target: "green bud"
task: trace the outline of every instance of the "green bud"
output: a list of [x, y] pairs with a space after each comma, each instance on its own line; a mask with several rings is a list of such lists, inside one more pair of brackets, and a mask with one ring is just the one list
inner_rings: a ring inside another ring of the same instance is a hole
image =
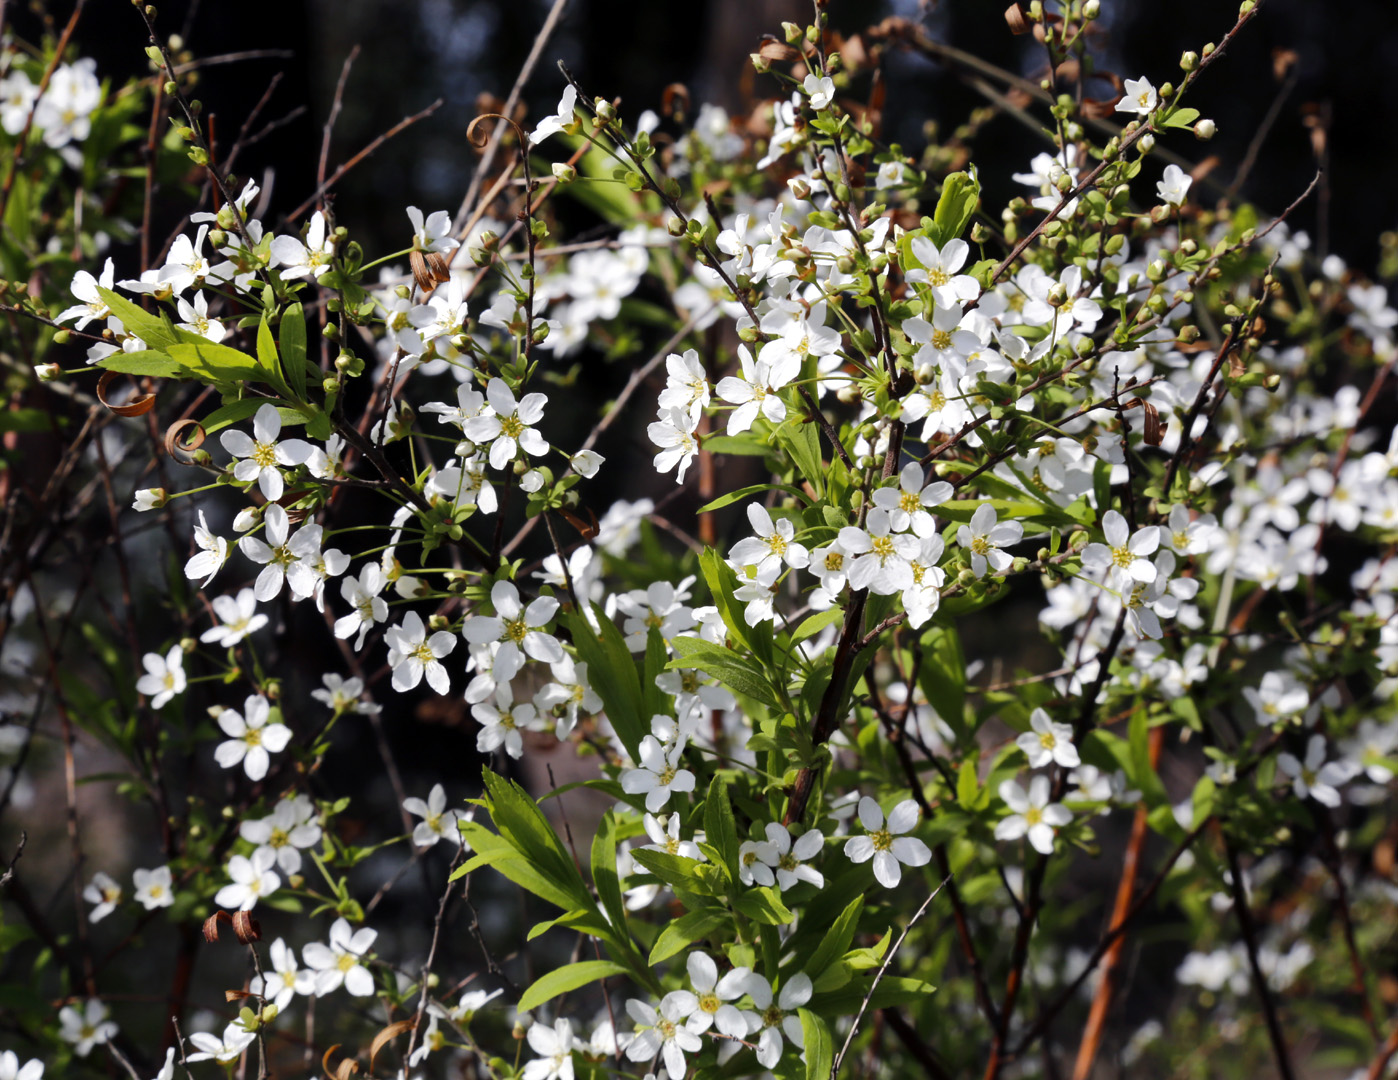
[[322, 332], [323, 337], [331, 341], [339, 341], [341, 336], [337, 324], [333, 323], [327, 323]]
[[741, 341], [750, 344], [756, 342], [758, 338], [758, 331], [755, 326], [745, 325], [738, 331], [738, 335]]
[[166, 81], [163, 85], [163, 91], [166, 97], [172, 97], [176, 95], [178, 88], [177, 84], [173, 81]]
[[976, 576], [972, 570], [968, 568], [964, 568], [957, 575], [957, 583], [964, 588], [969, 587], [974, 584], [976, 580]]
[[800, 40], [803, 35], [802, 28], [796, 24], [788, 21], [783, 21], [781, 25], [783, 30], [785, 40], [787, 44], [794, 45]]
[[1125, 237], [1121, 234], [1114, 234], [1107, 239], [1105, 246], [1106, 255], [1114, 256], [1120, 253], [1124, 247]]
[[1191, 72], [1197, 68], [1199, 61], [1199, 57], [1197, 53], [1192, 51], [1185, 51], [1181, 57], [1180, 62], [1181, 69], [1186, 72]]
[[163, 63], [163, 54], [159, 47], [153, 45], [146, 47], [145, 52], [149, 59], [153, 62], [159, 64]]
[[1137, 140], [1136, 145], [1139, 154], [1143, 156], [1147, 155], [1154, 149], [1155, 143], [1154, 135], [1147, 131]]
[[759, 74], [767, 74], [770, 70], [770, 61], [763, 57], [757, 53], [751, 53], [750, 57], [754, 70]]
[[196, 165], [203, 166], [207, 166], [209, 161], [208, 153], [202, 147], [193, 147], [188, 151], [188, 156]]
[[1100, 0], [1087, 0], [1082, 9], [1082, 16], [1084, 20], [1090, 21], [1098, 18], [1100, 11]]
[[556, 162], [552, 164], [552, 173], [555, 179], [561, 184], [566, 184], [572, 182], [576, 177], [576, 170], [573, 166], [560, 162]]

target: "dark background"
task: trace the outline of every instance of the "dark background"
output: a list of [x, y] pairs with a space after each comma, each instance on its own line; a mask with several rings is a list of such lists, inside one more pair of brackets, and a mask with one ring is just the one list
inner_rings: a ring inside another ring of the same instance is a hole
[[[481, 92], [506, 95], [550, 6], [541, 0], [242, 0], [160, 4], [159, 25], [169, 32], [186, 28], [188, 44], [200, 56], [270, 48], [291, 50], [295, 58], [254, 60], [207, 69], [198, 92], [228, 140], [279, 69], [286, 73], [264, 117], [271, 119], [305, 102], [310, 111], [243, 156], [241, 173], [259, 178], [276, 164], [275, 210], [288, 210], [313, 190], [322, 127], [344, 58], [355, 43], [361, 46], [333, 137], [330, 168], [406, 115], [442, 96], [445, 106], [354, 172], [340, 186], [339, 213], [359, 231], [397, 238], [405, 204], [456, 209], [469, 178], [471, 157], [464, 138]], [[1183, 133], [1171, 145], [1190, 159], [1220, 156], [1214, 178], [1229, 184], [1280, 88], [1272, 73], [1273, 50], [1293, 50], [1300, 59], [1273, 128], [1241, 194], [1273, 213], [1287, 205], [1312, 177], [1315, 159], [1300, 110], [1310, 104], [1330, 113], [1328, 195], [1298, 212], [1295, 222], [1359, 268], [1374, 267], [1378, 232], [1398, 225], [1398, 79], [1398, 24], [1390, 0], [1322, 4], [1309, 0], [1273, 0], [1202, 82], [1190, 102], [1218, 124], [1219, 136], [1205, 148]], [[777, 91], [772, 79], [755, 79], [746, 58], [762, 31], [780, 33], [779, 21], [809, 22], [811, 7], [800, 0], [696, 0], [683, 4], [617, 0], [572, 0], [526, 94], [534, 118], [552, 110], [563, 82], [553, 63], [562, 58], [593, 92], [621, 97], [625, 116], [658, 105], [665, 85], [684, 81], [697, 101], [717, 101], [732, 109]], [[1178, 81], [1180, 52], [1220, 39], [1235, 19], [1236, 6], [1214, 0], [1104, 0], [1100, 25], [1112, 32], [1098, 64], [1125, 76]], [[927, 3], [832, 0], [831, 27], [850, 35], [892, 13], [924, 20], [933, 36], [1021, 74], [1038, 76], [1043, 47], [1007, 32], [999, 0], [937, 0]], [[950, 71], [906, 53], [892, 57], [886, 135], [917, 151], [928, 119], [950, 132], [982, 99]], [[143, 24], [124, 2], [89, 4], [78, 39], [106, 73], [143, 72]], [[988, 183], [987, 207], [1016, 192], [1007, 175], [1044, 147], [1008, 116], [995, 119], [977, 143], [976, 159]], [[21, 35], [34, 29], [32, 14], [11, 16]]]

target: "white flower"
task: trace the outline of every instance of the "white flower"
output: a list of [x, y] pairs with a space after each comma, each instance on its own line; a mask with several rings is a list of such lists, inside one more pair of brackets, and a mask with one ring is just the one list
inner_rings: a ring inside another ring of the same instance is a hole
[[918, 555], [921, 545], [915, 536], [894, 532], [890, 513], [877, 507], [868, 512], [863, 529], [853, 526], [842, 527], [838, 535], [838, 543], [848, 556], [843, 562], [850, 586], [854, 590], [869, 589], [876, 594], [889, 596], [911, 586], [913, 579], [910, 561]]
[[299, 438], [277, 442], [283, 423], [275, 405], [264, 403], [254, 416], [254, 437], [249, 437], [244, 431], [226, 430], [220, 437], [223, 447], [237, 459], [233, 468], [234, 478], [245, 483], [256, 479], [262, 495], [273, 504], [283, 495], [284, 483], [278, 466], [294, 466], [304, 464], [314, 451], [311, 444]]
[[489, 461], [492, 468], [503, 469], [522, 449], [531, 456], [542, 456], [548, 453], [548, 444], [532, 426], [542, 418], [547, 398], [543, 393], [530, 393], [517, 403], [513, 393], [502, 379], [492, 378], [487, 385], [486, 395], [492, 411], [464, 420], [463, 430], [467, 438], [478, 445], [490, 444]]
[[351, 613], [336, 620], [334, 627], [335, 637], [342, 639], [358, 634], [354, 647], [357, 651], [363, 648], [366, 635], [375, 624], [387, 621], [389, 613], [387, 603], [380, 595], [387, 581], [379, 564], [371, 561], [364, 564], [357, 579], [350, 576], [342, 581], [341, 590], [342, 597], [353, 609]]
[[327, 236], [326, 223], [322, 213], [318, 211], [312, 215], [305, 243], [293, 236], [281, 235], [273, 238], [270, 247], [270, 265], [279, 267], [282, 279], [292, 279], [308, 276], [318, 278], [331, 268], [334, 251], [334, 236]]
[[746, 967], [733, 968], [720, 979], [715, 961], [704, 952], [689, 952], [686, 964], [693, 992], [675, 991], [676, 1006], [685, 1019], [686, 1027], [697, 1033], [703, 1033], [713, 1026], [721, 1033], [736, 1038], [743, 1038], [747, 1033], [747, 1019], [731, 1002], [743, 997], [752, 971]]
[[1293, 790], [1297, 798], [1304, 799], [1309, 795], [1322, 805], [1333, 808], [1339, 806], [1343, 800], [1337, 789], [1351, 778], [1351, 770], [1343, 762], [1327, 762], [1325, 736], [1313, 733], [1308, 740], [1305, 761], [1301, 761], [1291, 754], [1284, 752], [1278, 755], [1277, 764], [1280, 771], [1293, 780]]
[[687, 411], [679, 409], [662, 410], [660, 420], [647, 426], [647, 434], [652, 443], [662, 448], [655, 457], [654, 464], [657, 471], [663, 473], [668, 472], [678, 464], [676, 483], [682, 483], [688, 467], [698, 453], [698, 443], [693, 433], [697, 424]]
[[728, 560], [729, 564], [736, 567], [756, 566], [758, 574], [765, 570], [780, 569], [783, 563], [793, 568], [805, 568], [810, 560], [808, 549], [794, 540], [794, 527], [791, 521], [785, 518], [774, 521], [766, 508], [757, 503], [750, 503], [747, 508], [747, 516], [756, 536], [743, 539], [732, 547]]
[[142, 904], [146, 910], [153, 910], [173, 905], [174, 899], [172, 874], [168, 865], [149, 870], [137, 868], [133, 873], [134, 899]]
[[828, 109], [833, 102], [835, 91], [834, 81], [828, 77], [819, 77], [814, 74], [808, 74], [803, 81], [803, 88], [809, 96], [811, 107], [818, 111]]
[[81, 1012], [74, 1006], [66, 1006], [60, 1010], [59, 1016], [61, 1028], [59, 1034], [63, 1040], [74, 1044], [74, 1053], [79, 1057], [86, 1057], [96, 1045], [104, 1044], [116, 1035], [118, 1030], [116, 1023], [107, 1019], [109, 1012], [106, 1006], [100, 999], [92, 998], [87, 1000]]
[[245, 840], [273, 853], [280, 869], [289, 875], [299, 873], [302, 865], [301, 850], [311, 848], [320, 842], [322, 834], [314, 805], [307, 796], [299, 795], [280, 799], [270, 816], [264, 818], [244, 820], [240, 825], [239, 834]]
[[980, 295], [981, 287], [973, 276], [957, 273], [966, 261], [970, 248], [965, 240], [951, 239], [940, 249], [929, 239], [919, 236], [910, 241], [910, 251], [924, 269], [913, 268], [906, 273], [906, 281], [926, 284], [930, 287], [939, 309], [952, 309], [957, 317], [947, 331], [954, 329], [959, 319], [959, 306]]
[[21, 1067], [17, 1055], [12, 1051], [0, 1052], [0, 1080], [41, 1080], [44, 1070], [44, 1063], [39, 1059], [31, 1059]]
[[364, 927], [354, 932], [345, 918], [338, 918], [330, 929], [328, 945], [318, 942], [307, 944], [303, 950], [303, 960], [316, 971], [315, 990], [317, 998], [334, 991], [343, 984], [351, 995], [365, 997], [374, 994], [374, 984], [372, 976], [362, 963], [377, 936], [377, 931]]
[[513, 697], [513, 690], [509, 682], [499, 682], [494, 691], [495, 704], [483, 702], [472, 705], [472, 715], [483, 725], [477, 737], [477, 751], [489, 754], [503, 745], [508, 755], [515, 759], [521, 758], [523, 753], [522, 731], [531, 729], [537, 724], [537, 711], [534, 705], [527, 703], [515, 704]]
[[755, 974], [749, 977], [747, 991], [758, 1011], [761, 1028], [756, 1055], [758, 1063], [771, 1070], [778, 1062], [784, 1050], [783, 1034], [799, 1049], [804, 1049], [803, 1029], [797, 1010], [808, 1003], [813, 993], [813, 983], [803, 971], [785, 980], [779, 993], [774, 995], [773, 986], [765, 979]]
[[1182, 205], [1187, 197], [1187, 193], [1192, 183], [1192, 178], [1177, 165], [1171, 164], [1166, 166], [1162, 180], [1157, 183], [1157, 194], [1163, 203], [1176, 206]]
[[187, 561], [184, 570], [186, 577], [192, 580], [203, 576], [204, 580], [200, 584], [201, 589], [206, 587], [230, 555], [230, 549], [226, 539], [213, 533], [208, 528], [204, 511], [199, 510], [199, 522], [194, 531], [194, 539], [199, 551]]
[[140, 513], [164, 507], [168, 500], [168, 495], [164, 488], [150, 488], [146, 489], [137, 489], [134, 493], [132, 508]]
[[680, 409], [686, 411], [696, 423], [703, 410], [710, 402], [711, 393], [706, 370], [696, 350], [690, 348], [683, 355], [670, 353], [666, 358], [667, 374], [667, 385], [658, 397], [658, 404], [661, 409]]
[[556, 714], [555, 734], [560, 739], [566, 739], [576, 725], [580, 713], [590, 716], [602, 712], [603, 701], [591, 687], [588, 681], [586, 662], [576, 662], [566, 654], [561, 661], [551, 666], [553, 681], [546, 684], [535, 694], [534, 703], [540, 714]]
[[569, 457], [570, 464], [573, 470], [585, 478], [591, 478], [595, 477], [601, 466], [606, 460], [603, 456], [592, 450], [583, 450]]
[[109, 290], [113, 288], [114, 270], [112, 258], [107, 258], [100, 278], [94, 278], [87, 270], [79, 270], [75, 274], [70, 285], [70, 291], [81, 303], [65, 309], [53, 319], [59, 324], [76, 317], [75, 329], [81, 331], [92, 321], [106, 319], [112, 312], [96, 290], [100, 287]]
[[560, 132], [574, 120], [574, 110], [577, 95], [573, 86], [569, 84], [564, 89], [556, 113], [542, 119], [529, 136], [530, 147], [536, 145], [552, 134]]
[[221, 323], [208, 317], [208, 304], [207, 295], [202, 291], [196, 294], [193, 304], [181, 297], [177, 298], [176, 304], [179, 315], [183, 321], [178, 324], [179, 328], [199, 335], [215, 343], [221, 342], [226, 334], [226, 329]]
[[91, 884], [86, 886], [83, 892], [83, 900], [96, 905], [89, 914], [89, 922], [96, 923], [111, 913], [123, 899], [123, 889], [106, 873], [99, 871], [94, 874]]
[[150, 707], [159, 710], [175, 696], [184, 692], [187, 685], [187, 679], [183, 667], [183, 651], [177, 643], [163, 658], [157, 653], [145, 653], [142, 663], [147, 672], [136, 681], [137, 692], [151, 697]]
[[249, 779], [259, 781], [266, 776], [270, 763], [269, 753], [281, 752], [291, 739], [291, 730], [283, 723], [268, 723], [271, 707], [269, 701], [260, 694], [246, 697], [243, 715], [232, 709], [225, 709], [218, 717], [218, 726], [231, 738], [216, 747], [215, 759], [222, 768], [232, 768], [241, 762]]
[[854, 864], [873, 860], [874, 877], [886, 888], [895, 888], [901, 880], [901, 864], [916, 867], [926, 865], [932, 856], [930, 850], [921, 840], [901, 835], [911, 831], [917, 824], [920, 813], [914, 800], [904, 800], [894, 807], [885, 824], [884, 812], [873, 798], [864, 795], [858, 803], [858, 815], [867, 835], [852, 837], [844, 845], [844, 853]]
[[754, 361], [746, 345], [738, 345], [741, 374], [727, 376], [718, 383], [716, 392], [721, 399], [737, 406], [729, 415], [726, 431], [729, 436], [749, 430], [759, 413], [774, 425], [780, 424], [788, 413], [779, 391], [800, 373], [802, 359], [794, 351], [783, 352], [772, 361], [761, 359]]
[[232, 882], [219, 890], [214, 899], [215, 906], [228, 909], [249, 910], [262, 898], [276, 891], [281, 885], [281, 877], [271, 869], [277, 857], [271, 848], [258, 848], [250, 858], [240, 855], [231, 856], [226, 869]]
[[1146, 77], [1124, 80], [1124, 94], [1115, 106], [1115, 111], [1137, 114], [1141, 116], [1147, 116], [1155, 109], [1158, 103], [1157, 91]]
[[[192, 243], [186, 234], [179, 235], [171, 245], [166, 264], [160, 268], [156, 280], [169, 286], [174, 294], [179, 294], [191, 286], [202, 283], [209, 274], [211, 267], [201, 248], [208, 231], [208, 224], [199, 226], [196, 238]], [[182, 318], [186, 318], [183, 307], [180, 312]], [[205, 314], [208, 305], [205, 299]]]
[[1023, 536], [1023, 526], [1018, 522], [997, 523], [997, 513], [988, 503], [984, 503], [975, 512], [969, 524], [960, 526], [957, 533], [958, 545], [971, 551], [971, 569], [977, 577], [984, 576], [988, 565], [998, 574], [1010, 569], [1013, 559], [999, 548], [1019, 542]]
[[226, 595], [215, 598], [211, 605], [220, 622], [202, 634], [200, 640], [206, 643], [215, 643], [229, 649], [267, 624], [268, 616], [256, 612], [257, 602], [253, 589], [243, 588], [235, 597]]
[[1080, 757], [1072, 741], [1073, 732], [1071, 725], [1053, 722], [1043, 708], [1035, 708], [1031, 714], [1031, 730], [1018, 736], [1015, 743], [1028, 755], [1030, 767], [1039, 768], [1055, 763], [1066, 768], [1074, 768], [1080, 764]]
[[370, 701], [359, 700], [364, 691], [363, 680], [357, 677], [346, 680], [337, 674], [327, 673], [322, 678], [324, 688], [313, 690], [311, 696], [336, 712], [351, 710], [362, 715], [372, 715], [381, 711], [381, 707]]
[[315, 992], [315, 973], [298, 965], [295, 953], [280, 937], [271, 944], [269, 951], [270, 968], [264, 976], [254, 976], [249, 985], [250, 992], [261, 995], [277, 1006], [279, 1011], [284, 1011], [295, 995], [310, 996]]
[[188, 1054], [186, 1060], [190, 1062], [213, 1060], [223, 1063], [232, 1063], [256, 1040], [256, 1033], [248, 1030], [235, 1020], [226, 1026], [221, 1037], [217, 1037], [210, 1033], [202, 1032], [192, 1033], [187, 1040], [191, 1045], [197, 1048], [197, 1052]]
[[800, 881], [808, 882], [818, 889], [823, 888], [824, 878], [822, 874], [804, 863], [820, 853], [824, 844], [824, 835], [816, 830], [808, 830], [793, 843], [788, 828], [780, 823], [770, 822], [764, 827], [769, 847], [764, 854], [775, 873], [778, 888], [783, 891], [792, 887]]
[[400, 692], [415, 688], [425, 675], [429, 686], [439, 694], [446, 694], [450, 686], [450, 679], [440, 659], [454, 651], [455, 639], [452, 634], [444, 630], [434, 632], [428, 637], [426, 628], [417, 612], [408, 612], [399, 626], [390, 627], [384, 636], [390, 648], [389, 662], [393, 669], [392, 687]]
[[1287, 723], [1298, 723], [1311, 701], [1306, 687], [1289, 672], [1272, 671], [1264, 674], [1258, 688], [1248, 687], [1243, 688], [1244, 697], [1254, 709], [1256, 723], [1271, 726]]
[[947, 482], [938, 480], [923, 487], [923, 470], [916, 462], [907, 465], [900, 471], [898, 487], [882, 487], [873, 492], [873, 502], [875, 506], [888, 512], [890, 531], [904, 532], [910, 529], [919, 537], [928, 536], [935, 528], [934, 518], [925, 508], [946, 503], [952, 496], [954, 488]]
[[1055, 838], [1055, 828], [1066, 825], [1071, 821], [1072, 813], [1060, 804], [1050, 802], [1050, 783], [1047, 776], [1037, 775], [1032, 778], [1027, 796], [1018, 783], [1011, 779], [1004, 780], [999, 787], [999, 795], [1013, 813], [997, 823], [993, 836], [998, 840], [1014, 840], [1027, 835], [1032, 846], [1043, 855], [1052, 854]]
[[674, 992], [661, 999], [659, 1011], [638, 999], [628, 999], [626, 1008], [637, 1028], [634, 1039], [627, 1046], [626, 1055], [629, 1060], [640, 1062], [650, 1061], [660, 1053], [670, 1077], [685, 1077], [687, 1072], [684, 1054], [701, 1051], [703, 1044], [699, 1036], [683, 1024], [684, 1014], [681, 1007], [684, 1002], [683, 992]]
[[453, 251], [459, 246], [459, 242], [451, 237], [451, 218], [446, 210], [435, 211], [424, 219], [421, 210], [414, 206], [407, 206], [406, 211], [414, 228], [413, 245], [415, 249], [426, 252], [447, 253]]
[[496, 612], [495, 616], [474, 615], [466, 620], [461, 631], [464, 639], [471, 644], [502, 643], [494, 658], [493, 673], [498, 682], [505, 682], [513, 678], [523, 666], [525, 656], [546, 663], [559, 663], [564, 655], [561, 645], [556, 638], [542, 630], [558, 611], [559, 603], [555, 598], [542, 596], [532, 600], [526, 608], [522, 605], [517, 587], [511, 582], [497, 581], [491, 589], [491, 600]]
[[412, 836], [413, 842], [420, 847], [434, 846], [440, 839], [449, 838], [460, 842], [460, 834], [457, 828], [458, 811], [446, 809], [446, 798], [443, 786], [439, 783], [432, 788], [426, 802], [416, 797], [410, 797], [404, 800], [403, 807], [407, 812], [424, 819], [415, 826]]
[[1105, 577], [1110, 584], [1125, 585], [1131, 581], [1150, 583], [1156, 579], [1157, 569], [1149, 557], [1159, 548], [1160, 534], [1158, 527], [1150, 526], [1139, 529], [1133, 536], [1125, 517], [1115, 510], [1108, 510], [1102, 519], [1106, 544], [1091, 542], [1082, 553], [1082, 563], [1085, 568]]
[[693, 773], [679, 766], [687, 738], [681, 731], [670, 745], [666, 746], [654, 735], [644, 737], [639, 749], [640, 767], [622, 773], [621, 780], [623, 790], [629, 794], [646, 793], [646, 809], [654, 814], [666, 805], [672, 792], [687, 793], [694, 790], [695, 778]]
[[574, 1072], [572, 1053], [577, 1045], [570, 1021], [560, 1018], [551, 1026], [536, 1022], [529, 1028], [526, 1037], [530, 1047], [540, 1057], [525, 1064], [521, 1074], [522, 1080], [573, 1080]]
[[[165, 1062], [157, 1073], [155, 1080], [174, 1080], [175, 1058], [176, 1048], [172, 1046], [167, 1048]], [[0, 1071], [0, 1080], [12, 1080], [12, 1078], [6, 1077]]]

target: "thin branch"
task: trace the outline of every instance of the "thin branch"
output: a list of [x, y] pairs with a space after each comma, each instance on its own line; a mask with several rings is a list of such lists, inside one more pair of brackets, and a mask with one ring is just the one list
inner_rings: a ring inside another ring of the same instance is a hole
[[1235, 913], [1238, 919], [1255, 985], [1272, 1045], [1279, 1074], [1283, 1080], [1295, 1080], [1295, 1075], [1275, 1002], [1265, 974], [1261, 969], [1256, 929], [1248, 902], [1240, 863], [1236, 848], [1224, 832], [1223, 841], [1230, 869], [1230, 883]]

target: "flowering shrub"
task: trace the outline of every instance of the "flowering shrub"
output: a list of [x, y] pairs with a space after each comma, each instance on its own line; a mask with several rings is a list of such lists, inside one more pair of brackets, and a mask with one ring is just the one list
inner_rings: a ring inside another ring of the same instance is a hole
[[[1052, 146], [1015, 177], [1028, 195], [989, 208], [974, 164], [881, 142], [877, 109], [855, 97], [889, 50], [932, 47], [912, 24], [892, 19], [854, 39], [790, 23], [751, 58], [778, 93], [742, 123], [711, 106], [629, 118], [569, 76], [556, 112], [531, 127], [491, 114], [472, 124], [489, 188], [457, 215], [406, 207], [402, 250], [371, 257], [322, 189], [308, 218], [270, 219], [256, 183], [235, 181], [149, 8], [151, 79], [116, 92], [58, 50], [4, 53], [5, 198], [22, 207], [70, 202], [71, 219], [9, 214], [10, 311], [33, 358], [35, 405], [6, 413], [11, 435], [53, 427], [65, 450], [50, 492], [8, 470], [7, 544], [31, 561], [7, 577], [6, 805], [43, 802], [67, 822], [72, 897], [45, 906], [29, 888], [22, 840], [5, 878], [7, 971], [6, 1017], [20, 1051], [0, 1056], [0, 1078], [80, 1069], [107, 1054], [132, 1077], [230, 1069], [395, 1075], [833, 1076], [840, 1073], [1050, 1075], [1077, 1030], [1076, 1076], [1108, 1057], [1154, 1072], [1293, 1070], [1293, 1054], [1382, 1075], [1392, 1055], [1393, 781], [1398, 440], [1387, 430], [1398, 310], [1333, 255], [1317, 266], [1284, 213], [1197, 198], [1207, 172], [1154, 163], [1214, 130], [1185, 100], [1259, 11], [1247, 0], [1219, 43], [1183, 56], [1178, 84], [1127, 78], [1106, 101], [1059, 72], [1086, 59], [1097, 0], [1010, 8], [1008, 23], [1044, 43]], [[441, 762], [443, 779], [475, 797], [406, 791], [384, 733], [410, 699], [469, 709], [482, 770]], [[126, 875], [90, 846], [73, 754], [84, 739], [120, 764], [93, 774], [154, 816], [165, 863]], [[147, 188], [185, 154], [206, 188], [185, 229], [160, 254], [111, 192], [145, 138]], [[52, 501], [71, 479], [101, 491], [119, 582], [57, 580], [42, 550], [78, 521]], [[355, 802], [321, 772], [347, 727], [377, 752], [402, 814], [382, 842], [358, 836]], [[627, 380], [589, 433], [578, 426], [569, 356], [604, 348]], [[649, 496], [594, 511], [607, 480], [698, 490], [696, 537]], [[603, 238], [561, 242], [554, 203], [572, 194], [609, 224]], [[620, 423], [651, 444], [653, 477], [594, 449]], [[33, 748], [57, 728], [66, 791], [35, 790]], [[129, 991], [133, 972], [174, 947], [170, 997]], [[1154, 975], [1125, 1025], [1105, 1026], [1131, 988], [1128, 946]], [[191, 969], [207, 948], [226, 997], [191, 998]], [[417, 867], [430, 890], [416, 911], [380, 905]], [[143, 264], [122, 280], [104, 245], [136, 235]], [[291, 646], [313, 632], [339, 649], [329, 670]], [[175, 119], [164, 140], [130, 129], [146, 107]], [[133, 574], [163, 528], [179, 558]], [[670, 338], [636, 364], [639, 324]], [[92, 655], [59, 670], [73, 625]], [[109, 955], [96, 923], [130, 928]], [[231, 967], [227, 923], [248, 962]]]

